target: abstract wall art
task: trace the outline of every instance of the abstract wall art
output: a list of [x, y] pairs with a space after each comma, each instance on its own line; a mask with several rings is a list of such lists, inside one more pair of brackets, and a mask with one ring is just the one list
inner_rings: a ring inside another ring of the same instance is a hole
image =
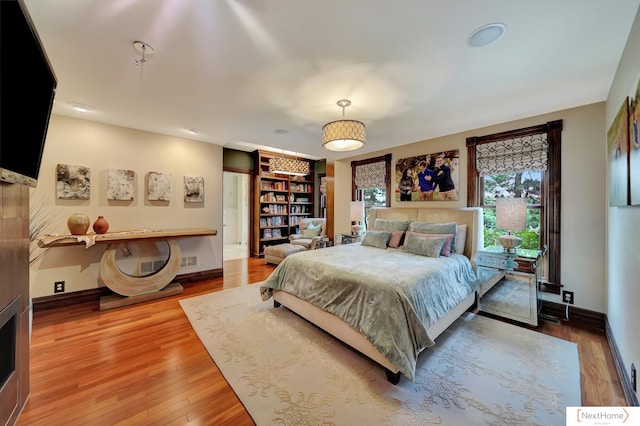
[[119, 169], [111, 169], [107, 169], [107, 200], [134, 200], [134, 191], [135, 173], [133, 170]]
[[170, 201], [171, 197], [171, 174], [162, 173], [154, 172], [149, 172], [148, 177], [148, 194], [147, 198], [151, 201]]
[[194, 203], [203, 202], [204, 198], [204, 177], [200, 176], [184, 176], [184, 201], [190, 203]]
[[62, 199], [69, 199], [86, 200], [90, 199], [90, 169], [85, 166], [68, 165], [64, 164], [58, 164], [56, 170], [56, 180], [57, 198]]

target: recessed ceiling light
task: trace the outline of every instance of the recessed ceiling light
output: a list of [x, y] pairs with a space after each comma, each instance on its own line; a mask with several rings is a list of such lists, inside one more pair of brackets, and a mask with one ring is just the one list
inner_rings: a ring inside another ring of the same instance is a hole
[[194, 128], [186, 128], [185, 131], [190, 134], [195, 135], [199, 134], [199, 130], [198, 130]]
[[69, 105], [75, 110], [81, 112], [87, 112], [93, 110], [93, 107], [90, 106], [85, 104], [70, 102]]
[[481, 47], [486, 46], [495, 42], [499, 40], [504, 34], [506, 30], [506, 25], [502, 23], [490, 23], [492, 24], [485, 25], [477, 29], [470, 34], [467, 38], [467, 44], [472, 47]]

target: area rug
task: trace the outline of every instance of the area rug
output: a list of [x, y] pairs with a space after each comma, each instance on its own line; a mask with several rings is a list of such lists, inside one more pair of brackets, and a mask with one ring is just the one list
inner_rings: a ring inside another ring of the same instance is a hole
[[436, 424], [459, 425], [565, 425], [565, 406], [581, 406], [579, 362], [576, 344], [467, 312], [437, 338], [435, 346], [426, 350], [420, 355], [415, 382], [402, 377], [397, 386], [389, 383], [381, 367], [285, 308], [274, 308], [272, 300], [261, 301], [258, 283], [181, 300], [181, 306], [210, 355], [257, 425], [425, 425]]

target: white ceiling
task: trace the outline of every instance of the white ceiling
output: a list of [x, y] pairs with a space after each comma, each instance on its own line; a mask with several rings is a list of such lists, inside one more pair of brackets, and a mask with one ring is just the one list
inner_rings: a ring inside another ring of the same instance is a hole
[[[197, 140], [248, 151], [266, 146], [312, 158], [341, 159], [355, 153], [332, 153], [321, 148], [321, 126], [343, 115], [335, 101], [346, 97], [353, 102], [344, 115], [367, 124], [367, 144], [360, 154], [507, 121], [605, 100], [640, 0], [374, 0], [25, 0], [59, 81], [53, 113]], [[504, 22], [508, 30], [498, 42], [482, 48], [467, 47], [466, 38], [475, 29], [491, 22]], [[132, 46], [135, 39], [148, 43], [155, 51], [142, 68], [132, 63], [141, 56]], [[73, 111], [68, 102], [91, 104], [93, 111], [83, 114]], [[183, 129], [196, 128], [201, 132], [193, 137]]]

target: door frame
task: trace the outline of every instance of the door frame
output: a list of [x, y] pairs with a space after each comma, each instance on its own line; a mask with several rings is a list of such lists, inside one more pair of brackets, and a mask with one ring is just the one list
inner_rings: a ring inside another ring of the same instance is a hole
[[[241, 169], [232, 167], [223, 166], [223, 176], [224, 172], [228, 172], [248, 175], [249, 181], [248, 185], [247, 198], [248, 196], [247, 204], [248, 208], [247, 211], [247, 215], [246, 219], [248, 223], [247, 257], [251, 257], [252, 254], [250, 249], [251, 245], [251, 241], [253, 241], [253, 219], [254, 199], [253, 195], [254, 191], [252, 179], [254, 173], [250, 170]], [[224, 204], [223, 208], [224, 211]]]

